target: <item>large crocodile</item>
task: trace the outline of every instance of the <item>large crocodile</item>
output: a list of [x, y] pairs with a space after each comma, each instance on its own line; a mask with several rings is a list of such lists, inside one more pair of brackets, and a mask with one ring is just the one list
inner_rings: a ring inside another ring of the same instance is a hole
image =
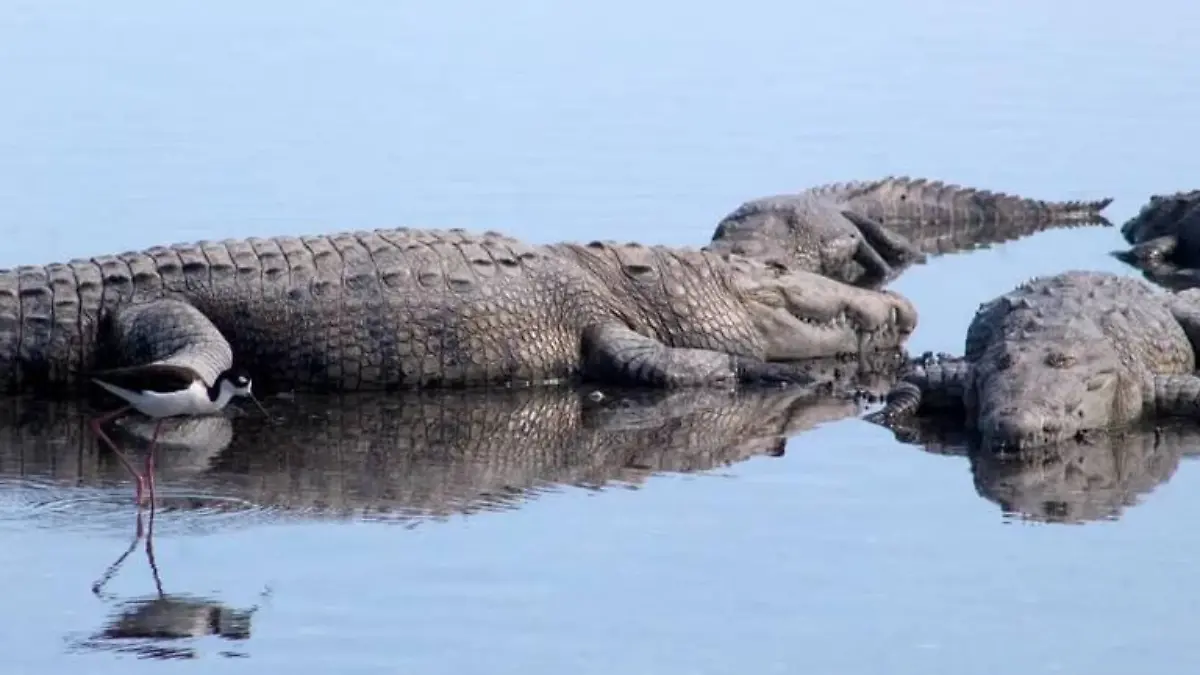
[[1010, 240], [1048, 229], [1092, 225], [1110, 226], [1101, 213], [1112, 198], [1089, 201], [1044, 201], [923, 179], [906, 177], [887, 177], [876, 180], [835, 183], [810, 188], [799, 193], [758, 198], [744, 203], [720, 221], [707, 248], [716, 252], [736, 253], [821, 274], [841, 281], [867, 287], [881, 287], [910, 265], [925, 261], [926, 254], [943, 254]]
[[783, 362], [901, 346], [916, 325], [916, 309], [898, 294], [860, 289], [802, 270], [783, 271], [759, 260], [698, 250], [606, 242], [529, 245], [498, 233], [398, 228], [300, 237], [255, 238], [179, 245], [0, 271], [0, 391], [60, 390], [86, 383], [86, 372], [98, 366], [164, 361], [194, 367], [209, 383], [236, 358], [262, 388], [357, 390], [535, 383], [573, 378], [656, 386], [746, 382], [810, 382], [802, 367]]
[[1167, 293], [1139, 279], [1100, 272], [1072, 271], [1033, 280], [981, 306], [968, 329], [964, 357], [913, 367], [889, 393], [887, 405], [868, 419], [901, 429], [906, 416], [924, 408], [958, 408], [985, 448], [1019, 450], [1087, 437], [1089, 432], [1121, 427], [1140, 420], [1175, 415], [1196, 415], [1200, 410], [1200, 378], [1196, 374], [1195, 340], [1200, 340], [1200, 290]]
[[1114, 256], [1140, 269], [1148, 279], [1169, 288], [1180, 289], [1200, 286], [1200, 189], [1152, 196], [1139, 212], [1122, 226], [1121, 233], [1131, 247], [1127, 250], [1114, 252]]

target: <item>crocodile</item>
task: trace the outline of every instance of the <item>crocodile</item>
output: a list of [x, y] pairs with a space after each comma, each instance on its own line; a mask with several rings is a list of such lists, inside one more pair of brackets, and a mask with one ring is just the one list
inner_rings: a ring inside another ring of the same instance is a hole
[[578, 379], [661, 387], [748, 383], [812, 383], [795, 361], [899, 347], [916, 328], [917, 313], [910, 301], [893, 292], [862, 289], [802, 270], [786, 270], [735, 254], [607, 241], [531, 245], [497, 232], [398, 228], [317, 235], [199, 242], [0, 271], [0, 392], [79, 390], [93, 369], [161, 361], [194, 368], [210, 385], [235, 359], [255, 377], [256, 389], [339, 391], [543, 384]]
[[1113, 252], [1113, 256], [1141, 270], [1146, 278], [1162, 286], [1176, 290], [1200, 286], [1200, 189], [1173, 193], [1151, 195], [1147, 203], [1121, 227], [1121, 234], [1131, 246], [1127, 250]]
[[1124, 427], [1138, 421], [1182, 415], [1195, 416], [1200, 410], [1200, 378], [1196, 374], [1195, 342], [1200, 339], [1200, 290], [1167, 293], [1140, 279], [1104, 272], [1074, 270], [1031, 280], [980, 306], [967, 330], [964, 355], [915, 364], [888, 393], [886, 406], [866, 418], [872, 422], [903, 430], [905, 419], [925, 409], [960, 414], [968, 429], [977, 433], [982, 447], [998, 451], [1017, 451], [1087, 438], [1096, 432]]
[[824, 184], [793, 194], [769, 196], [745, 202], [719, 222], [707, 250], [739, 254], [818, 273], [843, 282], [871, 288], [882, 287], [911, 265], [925, 262], [928, 255], [938, 255], [995, 244], [1053, 228], [1112, 225], [1100, 212], [1113, 201], [1109, 198], [1087, 201], [1044, 201], [908, 176], [889, 176], [881, 179]]

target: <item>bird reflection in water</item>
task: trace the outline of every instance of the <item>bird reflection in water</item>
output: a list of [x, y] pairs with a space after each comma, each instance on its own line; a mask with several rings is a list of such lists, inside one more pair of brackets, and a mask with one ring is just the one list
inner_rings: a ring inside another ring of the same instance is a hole
[[[194, 641], [210, 636], [240, 643], [250, 638], [252, 617], [259, 608], [257, 604], [247, 609], [236, 609], [212, 599], [185, 594], [167, 594], [164, 590], [154, 552], [153, 540], [155, 511], [152, 505], [146, 527], [142, 527], [143, 512], [137, 514], [138, 530], [127, 548], [92, 586], [92, 592], [100, 599], [117, 604], [105, 628], [74, 644], [75, 650], [129, 653], [141, 658], [162, 659], [193, 659], [202, 656]], [[144, 542], [143, 548], [150, 568], [156, 591], [154, 595], [121, 601], [103, 590], [138, 546], [139, 542]], [[228, 649], [217, 652], [224, 657], [247, 657], [245, 652]], [[263, 591], [262, 598], [269, 597], [269, 589]]]

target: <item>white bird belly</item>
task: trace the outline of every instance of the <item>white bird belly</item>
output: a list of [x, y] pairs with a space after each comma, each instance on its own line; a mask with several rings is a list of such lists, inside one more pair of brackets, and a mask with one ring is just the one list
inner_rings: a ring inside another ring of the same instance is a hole
[[206, 388], [199, 382], [193, 383], [188, 389], [174, 392], [133, 392], [115, 387], [103, 382], [97, 382], [104, 388], [132, 404], [141, 412], [150, 417], [157, 418], [187, 415], [201, 415], [216, 412], [220, 409], [208, 396]]

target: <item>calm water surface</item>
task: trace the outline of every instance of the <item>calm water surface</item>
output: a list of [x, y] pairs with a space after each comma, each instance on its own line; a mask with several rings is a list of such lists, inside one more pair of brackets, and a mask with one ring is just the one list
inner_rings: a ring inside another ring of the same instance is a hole
[[[11, 0], [0, 9], [0, 232], [0, 267], [188, 240], [403, 225], [500, 229], [534, 241], [605, 238], [699, 245], [741, 200], [824, 182], [905, 173], [1049, 199], [1116, 197], [1107, 214], [1119, 224], [1152, 193], [1193, 186], [1200, 97], [1192, 87], [1200, 6], [1175, 0], [1124, 3], [920, 0], [912, 3], [631, 3], [572, 8], [544, 0], [509, 3], [97, 3]], [[1186, 433], [1171, 458], [1114, 468], [1133, 489], [1088, 520], [1053, 524], [1006, 514], [1002, 495], [1054, 483], [1054, 466], [999, 481], [961, 457], [902, 444], [849, 411], [793, 433], [781, 458], [752, 451], [729, 462], [655, 463], [638, 479], [592, 467], [608, 488], [546, 487], [529, 500], [461, 515], [356, 518], [322, 515], [339, 504], [397, 503], [442, 486], [507, 486], [509, 479], [434, 461], [399, 484], [349, 480], [392, 458], [359, 444], [343, 429], [372, 429], [364, 422], [321, 432], [341, 465], [326, 468], [319, 452], [296, 459], [266, 436], [255, 446], [278, 462], [259, 472], [252, 454], [178, 455], [155, 526], [154, 559], [164, 594], [209, 601], [160, 609], [249, 638], [159, 642], [158, 657], [191, 652], [204, 672], [777, 673], [1192, 672], [1200, 659], [1194, 620], [1200, 482]], [[117, 651], [97, 635], [116, 620], [125, 600], [155, 597], [155, 579], [144, 551], [135, 549], [98, 598], [89, 587], [127, 547], [135, 524], [128, 483], [76, 432], [23, 440], [2, 460], [0, 664], [4, 673], [131, 673], [189, 666]], [[1074, 267], [1126, 270], [1106, 253], [1122, 245], [1116, 229], [1058, 231], [913, 269], [892, 286], [915, 300], [923, 316], [910, 348], [958, 352], [976, 305], [1028, 277]], [[1080, 469], [1073, 500], [1111, 487]]]

